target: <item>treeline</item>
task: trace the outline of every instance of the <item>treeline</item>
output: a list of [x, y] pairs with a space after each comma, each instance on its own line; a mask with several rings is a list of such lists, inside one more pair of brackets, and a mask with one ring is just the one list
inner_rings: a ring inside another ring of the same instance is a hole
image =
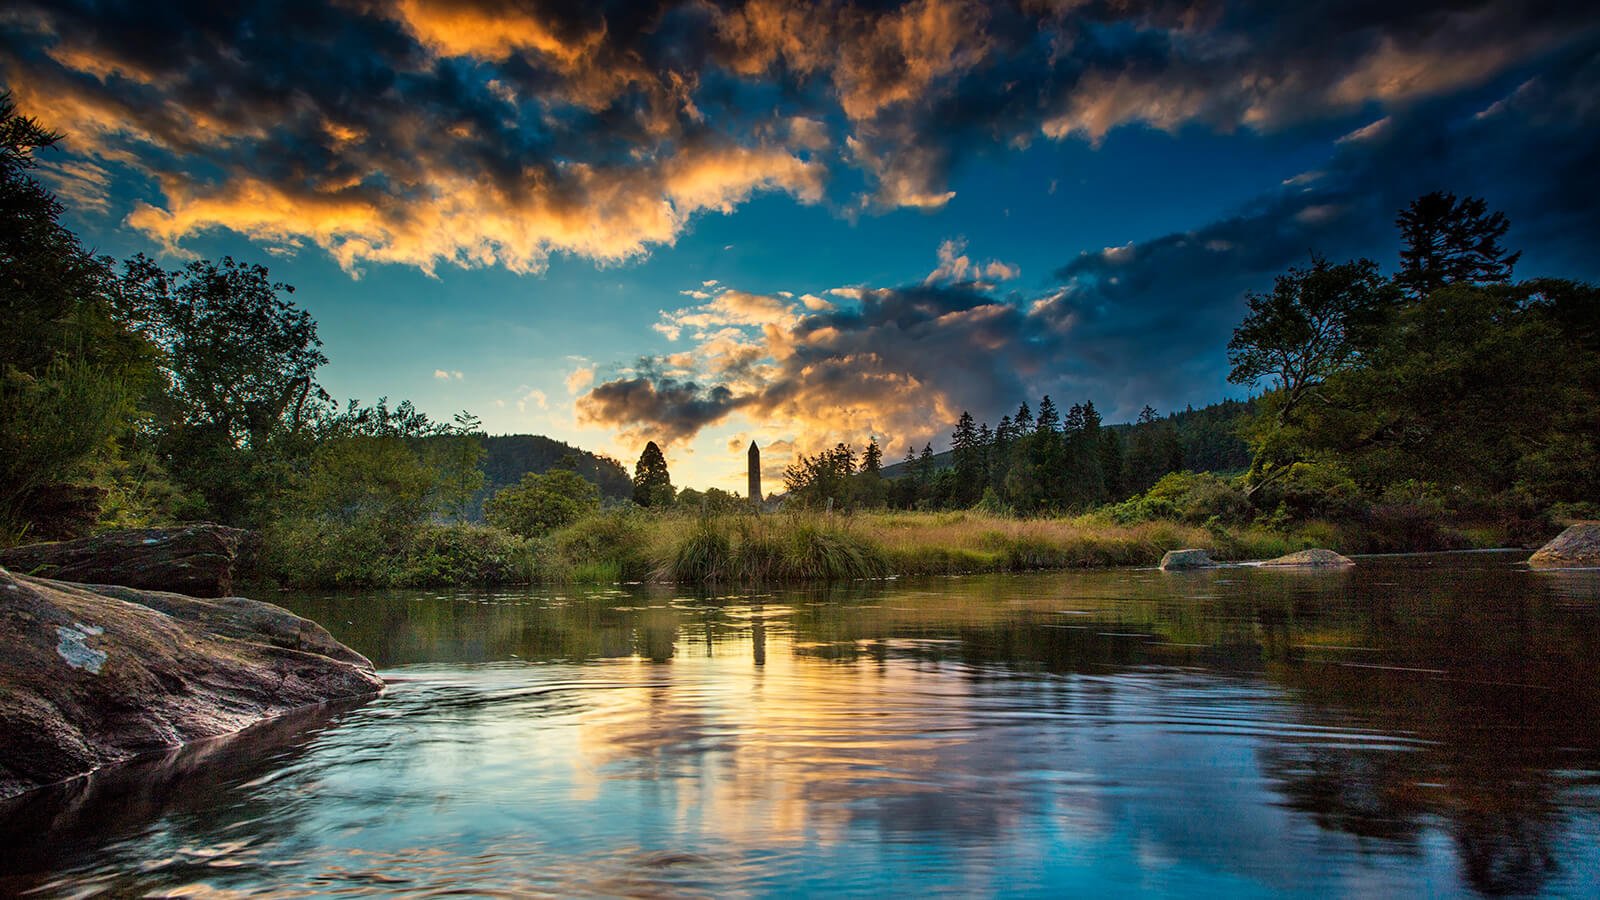
[[937, 455], [927, 443], [920, 452], [908, 446], [903, 462], [884, 469], [881, 450], [872, 437], [857, 462], [855, 449], [845, 442], [814, 456], [803, 455], [784, 472], [788, 499], [806, 506], [833, 504], [859, 508], [932, 509], [982, 508], [987, 511], [1031, 515], [1081, 511], [1122, 500], [1149, 488], [1167, 473], [1187, 469], [1244, 469], [1250, 460], [1237, 427], [1250, 405], [1236, 401], [1162, 418], [1148, 405], [1133, 424], [1107, 427], [1092, 400], [1072, 405], [1063, 415], [1047, 394], [1033, 410], [1025, 400], [993, 428], [963, 411], [951, 434], [950, 451]]

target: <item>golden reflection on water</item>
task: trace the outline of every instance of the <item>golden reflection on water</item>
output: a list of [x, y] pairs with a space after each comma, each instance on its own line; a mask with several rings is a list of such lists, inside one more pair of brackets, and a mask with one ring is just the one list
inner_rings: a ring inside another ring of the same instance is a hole
[[0, 892], [46, 883], [52, 892], [272, 889], [285, 895], [467, 889], [483, 894], [607, 895], [928, 892], [1275, 894], [1345, 895], [1566, 892], [1600, 878], [1600, 593], [1591, 580], [1543, 578], [1501, 558], [1365, 560], [1354, 572], [1303, 574], [1230, 569], [1185, 575], [1130, 571], [874, 583], [829, 590], [695, 597], [664, 589], [287, 598], [379, 663], [396, 681], [383, 698], [305, 731], [259, 735], [248, 751], [209, 750], [207, 765], [163, 763], [34, 803], [5, 822], [17, 834], [51, 835], [0, 864]]

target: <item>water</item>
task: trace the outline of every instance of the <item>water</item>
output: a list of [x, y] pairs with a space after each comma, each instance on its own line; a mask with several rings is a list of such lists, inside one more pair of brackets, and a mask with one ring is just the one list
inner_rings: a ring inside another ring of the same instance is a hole
[[471, 895], [1083, 894], [1379, 896], [1526, 893], [1593, 896], [1600, 866], [1600, 573], [1530, 573], [1515, 553], [1364, 559], [1354, 572], [1312, 574], [1235, 569], [1188, 574], [1127, 570], [894, 582], [704, 598], [662, 589], [282, 597], [375, 661], [392, 685], [374, 701], [311, 713], [0, 805], [0, 892], [56, 896], [463, 893]]

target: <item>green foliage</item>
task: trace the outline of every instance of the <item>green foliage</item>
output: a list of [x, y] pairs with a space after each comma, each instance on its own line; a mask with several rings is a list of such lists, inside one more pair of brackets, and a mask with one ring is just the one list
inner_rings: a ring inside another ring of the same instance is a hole
[[772, 517], [702, 517], [677, 537], [663, 555], [664, 563], [655, 574], [658, 579], [693, 584], [752, 583], [804, 580], [846, 580], [882, 576], [889, 571], [883, 551], [848, 525], [839, 517], [803, 513]]
[[370, 521], [350, 524], [324, 519], [299, 519], [274, 524], [268, 529], [261, 564], [264, 573], [289, 586], [354, 588], [419, 587], [454, 585], [496, 585], [531, 582], [538, 577], [534, 554], [528, 543], [501, 530], [465, 524], [429, 525], [401, 534], [401, 539]]
[[1127, 525], [1160, 520], [1170, 520], [1202, 525], [1213, 522], [1225, 525], [1245, 524], [1253, 519], [1255, 511], [1242, 488], [1233, 479], [1225, 479], [1210, 473], [1174, 472], [1163, 476], [1147, 491], [1107, 509], [1108, 516], [1118, 524]]
[[589, 452], [548, 437], [536, 435], [505, 435], [480, 438], [486, 452], [482, 465], [486, 484], [474, 497], [468, 508], [469, 517], [482, 520], [482, 504], [496, 491], [514, 485], [527, 473], [543, 473], [555, 468], [565, 468], [573, 470], [598, 486], [603, 500], [624, 500], [632, 497], [632, 480], [625, 467], [610, 457]]
[[1379, 274], [1376, 264], [1366, 259], [1335, 265], [1313, 254], [1310, 269], [1291, 268], [1287, 274], [1278, 276], [1271, 292], [1247, 294], [1248, 315], [1236, 329], [1229, 344], [1230, 381], [1246, 386], [1266, 381], [1282, 396], [1280, 415], [1286, 417], [1330, 376], [1356, 365], [1364, 345], [1377, 323], [1393, 303], [1394, 288]]
[[152, 376], [150, 343], [118, 321], [116, 275], [108, 260], [94, 258], [59, 221], [64, 209], [55, 197], [30, 175], [36, 152], [51, 147], [60, 137], [17, 110], [9, 92], [0, 93], [0, 273], [0, 463], [0, 540], [25, 534], [65, 537], [40, 517], [63, 486], [84, 480], [94, 467], [116, 457], [116, 443], [133, 425], [136, 399]]
[[554, 564], [548, 568], [562, 570], [568, 577], [578, 580], [588, 580], [599, 574], [606, 576], [604, 580], [641, 581], [649, 577], [656, 564], [651, 553], [651, 517], [631, 509], [611, 509], [589, 515], [558, 531], [552, 537]]
[[571, 470], [554, 469], [542, 475], [531, 473], [525, 475], [519, 484], [497, 492], [485, 503], [485, 515], [489, 524], [524, 537], [540, 537], [555, 529], [565, 526], [600, 507], [599, 488]]
[[748, 502], [737, 494], [712, 487], [703, 492], [692, 488], [685, 488], [679, 491], [674, 501], [675, 509], [681, 512], [704, 515], [726, 515], [742, 513], [748, 509]]

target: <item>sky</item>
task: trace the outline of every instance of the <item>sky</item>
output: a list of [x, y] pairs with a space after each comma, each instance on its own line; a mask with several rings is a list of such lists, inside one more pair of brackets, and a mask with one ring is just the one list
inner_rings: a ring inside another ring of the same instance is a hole
[[67, 205], [66, 223], [101, 254], [149, 253], [172, 268], [198, 256], [264, 262], [316, 319], [330, 360], [319, 380], [337, 398], [410, 400], [438, 419], [468, 409], [493, 433], [541, 433], [633, 463], [647, 439], [663, 445], [676, 484], [742, 488], [746, 444], [760, 442], [769, 479], [798, 453], [875, 437], [893, 461], [910, 445], [943, 447], [962, 409], [987, 422], [1048, 393], [1060, 407], [1091, 399], [1109, 422], [1130, 420], [1147, 404], [1163, 412], [1247, 393], [1227, 381], [1226, 344], [1246, 296], [1313, 254], [1396, 263], [1395, 211], [1429, 190], [1483, 197], [1510, 217], [1520, 276], [1600, 277], [1600, 10], [1589, 2], [1084, 0], [861, 2], [522, 2], [518, 0], [18, 2], [0, 11], [0, 78], [24, 111], [67, 136], [37, 170]]

